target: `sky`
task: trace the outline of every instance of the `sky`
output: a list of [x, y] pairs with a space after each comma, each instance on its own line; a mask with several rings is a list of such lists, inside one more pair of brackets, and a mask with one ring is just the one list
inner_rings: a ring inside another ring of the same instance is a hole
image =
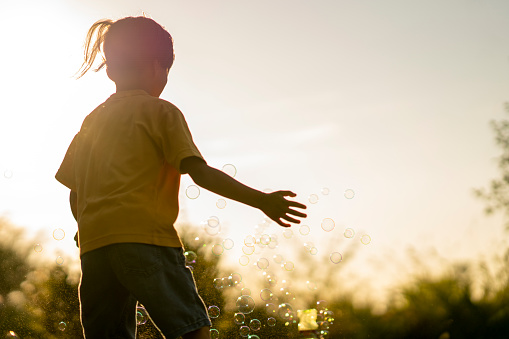
[[[210, 165], [220, 168], [229, 163], [237, 168], [236, 178], [257, 189], [290, 189], [298, 194], [297, 199], [308, 205], [310, 235], [302, 237], [294, 226], [295, 242], [313, 240], [319, 253], [347, 252], [345, 238], [338, 237], [348, 226], [356, 231], [355, 242], [365, 233], [372, 239], [368, 245], [357, 246], [348, 277], [359, 275], [383, 291], [413, 266], [408, 257], [417, 257], [431, 265], [437, 257], [447, 261], [488, 259], [508, 247], [501, 216], [485, 217], [483, 202], [474, 197], [471, 190], [485, 186], [498, 175], [496, 159], [499, 154], [489, 122], [506, 118], [503, 107], [509, 96], [509, 4], [506, 0], [474, 1], [332, 1], [215, 1], [207, 2], [171, 1], [78, 1], [11, 1], [0, 6], [6, 15], [0, 24], [3, 45], [0, 61], [3, 65], [0, 108], [0, 213], [25, 229], [33, 242], [77, 258], [72, 239], [76, 226], [67, 205], [68, 190], [53, 179], [69, 143], [86, 115], [116, 90], [104, 71], [90, 73], [78, 80], [72, 77], [81, 65], [85, 33], [95, 21], [105, 18], [115, 19], [145, 13], [163, 25], [173, 36], [176, 56], [163, 97], [183, 111], [197, 145]], [[185, 175], [182, 179], [180, 224], [198, 225], [214, 214], [222, 220], [223, 236], [233, 238], [239, 250], [243, 237], [256, 231], [253, 227], [263, 219], [262, 213], [228, 200], [225, 209], [216, 208], [217, 195], [202, 190], [198, 199], [187, 199], [184, 190], [193, 182]], [[335, 220], [334, 232], [324, 232], [320, 226], [324, 217]], [[55, 242], [51, 234], [57, 227], [66, 231], [65, 239]], [[269, 231], [283, 239], [282, 230], [271, 224]], [[344, 191], [350, 189], [356, 194], [350, 199], [345, 198]], [[308, 200], [313, 193], [320, 199], [314, 204]]]

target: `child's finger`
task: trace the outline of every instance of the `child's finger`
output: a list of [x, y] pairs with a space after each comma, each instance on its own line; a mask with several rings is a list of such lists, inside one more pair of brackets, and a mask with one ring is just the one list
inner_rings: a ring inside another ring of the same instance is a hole
[[291, 224], [285, 223], [280, 219], [277, 219], [276, 221], [280, 226], [287, 227], [291, 227]]
[[292, 215], [294, 215], [302, 218], [306, 218], [307, 216], [307, 214], [291, 209], [290, 210], [289, 208], [287, 213], [288, 213]]
[[295, 197], [297, 195], [294, 192], [290, 191], [279, 191], [277, 192], [283, 196]]
[[303, 209], [307, 209], [307, 206], [301, 203], [293, 201], [288, 201], [288, 204], [293, 207], [297, 207]]
[[290, 215], [284, 215], [282, 218], [290, 222], [298, 224], [300, 223], [300, 220], [294, 218], [289, 216]]

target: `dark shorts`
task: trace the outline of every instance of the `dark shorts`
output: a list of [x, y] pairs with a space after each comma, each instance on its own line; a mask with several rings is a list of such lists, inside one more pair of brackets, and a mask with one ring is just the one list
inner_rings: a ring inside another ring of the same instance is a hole
[[186, 333], [211, 325], [204, 302], [198, 294], [192, 273], [186, 266], [182, 248], [162, 247], [153, 245], [132, 243], [113, 244], [81, 255], [81, 264], [82, 274], [79, 289], [81, 309], [81, 318], [85, 337], [89, 339], [114, 338], [135, 338], [136, 326], [136, 305], [137, 301], [144, 306], [155, 324], [167, 339], [176, 338]]

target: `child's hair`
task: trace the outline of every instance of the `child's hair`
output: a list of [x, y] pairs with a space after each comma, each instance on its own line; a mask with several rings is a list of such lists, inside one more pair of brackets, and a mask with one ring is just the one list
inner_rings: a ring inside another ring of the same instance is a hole
[[102, 63], [95, 69], [96, 73], [106, 65], [111, 79], [115, 81], [115, 75], [134, 71], [144, 65], [156, 61], [163, 67], [169, 70], [174, 62], [173, 40], [171, 36], [161, 25], [149, 18], [142, 16], [138, 17], [128, 17], [114, 21], [108, 19], [96, 21], [87, 32], [84, 49], [84, 62], [78, 72], [78, 78], [82, 77], [92, 66], [98, 54], [102, 54]]

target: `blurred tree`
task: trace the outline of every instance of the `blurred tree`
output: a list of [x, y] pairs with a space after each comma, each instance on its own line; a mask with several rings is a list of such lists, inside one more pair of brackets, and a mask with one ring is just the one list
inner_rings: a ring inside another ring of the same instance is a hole
[[0, 268], [2, 273], [0, 277], [0, 335], [12, 335], [11, 331], [21, 338], [82, 338], [79, 317], [79, 306], [77, 292], [77, 284], [68, 280], [68, 275], [63, 267], [54, 264], [50, 268], [41, 263], [36, 267], [30, 264], [29, 258], [32, 248], [26, 244], [23, 230], [12, 225], [4, 219], [0, 219], [0, 232], [2, 241], [0, 241]]
[[[493, 275], [481, 265], [485, 283], [478, 298], [473, 298], [474, 278], [478, 271], [474, 272], [471, 265], [453, 265], [448, 272], [435, 278], [429, 274], [418, 277], [414, 281], [403, 285], [383, 313], [375, 313], [371, 304], [358, 305], [349, 294], [329, 295], [329, 300], [307, 305], [319, 310], [318, 322], [323, 338], [432, 338], [437, 339], [460, 338], [508, 338], [509, 329], [509, 252], [499, 259], [498, 268]], [[6, 274], [2, 274], [0, 280], [0, 337], [13, 331], [21, 338], [82, 338], [77, 290], [77, 281], [72, 279], [65, 265], [39, 264], [34, 267], [28, 264], [28, 251], [18, 249], [14, 251], [12, 241], [0, 242], [0, 264]], [[300, 298], [314, 300], [319, 297], [319, 290], [287, 294], [288, 290], [277, 287], [266, 276], [262, 287], [270, 288], [273, 292], [269, 300], [243, 310], [236, 305], [236, 301], [243, 293], [241, 279], [221, 270], [220, 261], [222, 257], [213, 255], [211, 249], [215, 239], [199, 237], [194, 228], [190, 227], [181, 233], [187, 253], [188, 265], [192, 267], [199, 291], [207, 306], [217, 306], [220, 311], [218, 316], [212, 318], [213, 329], [217, 330], [220, 338], [243, 338], [241, 331], [246, 330], [254, 338], [298, 338], [296, 309], [285, 313], [278, 309], [278, 305]], [[138, 325], [138, 339], [158, 339], [162, 337], [151, 321]], [[21, 235], [14, 226], [0, 222], [0, 233], [7, 230], [12, 234]], [[327, 283], [334, 284], [334, 280], [327, 280]]]
[[28, 273], [32, 269], [27, 261], [27, 251], [19, 248], [15, 248], [13, 240], [23, 236], [23, 231], [15, 227], [4, 218], [0, 218], [0, 269], [0, 292], [0, 336], [3, 336], [11, 331], [24, 337], [28, 334], [26, 325], [29, 321], [29, 314], [23, 310], [19, 302], [24, 302], [24, 296], [22, 292], [17, 291]]
[[[30, 269], [30, 267], [26, 261], [27, 251], [26, 249], [15, 249], [14, 247], [0, 246], [0, 270], [3, 274], [0, 275], [0, 297], [0, 301], [9, 292], [18, 287], [19, 285], [25, 278]], [[12, 239], [21, 238], [23, 234], [22, 230], [14, 227], [4, 218], [0, 218], [0, 234], [4, 235], [5, 234], [9, 236], [5, 237], [0, 237], [3, 239], [2, 244], [10, 243]]]
[[80, 322], [79, 303], [78, 297], [77, 282], [71, 281], [64, 267], [55, 264], [50, 267], [40, 267], [33, 270], [27, 275], [27, 279], [20, 284], [20, 289], [24, 294], [26, 301], [24, 308], [26, 312], [30, 315], [30, 321], [27, 326], [30, 330], [32, 335], [37, 334], [33, 337], [56, 338], [83, 338]]
[[[488, 188], [480, 188], [474, 190], [474, 194], [486, 201], [486, 206], [485, 210], [487, 214], [490, 214], [499, 211], [503, 212], [508, 218], [506, 225], [506, 227], [509, 231], [509, 120], [502, 120], [498, 121], [492, 121], [491, 126], [495, 134], [495, 143], [502, 149], [502, 153], [498, 159], [498, 165], [500, 172], [500, 178], [491, 180]], [[505, 103], [505, 112], [509, 114], [509, 103]]]

